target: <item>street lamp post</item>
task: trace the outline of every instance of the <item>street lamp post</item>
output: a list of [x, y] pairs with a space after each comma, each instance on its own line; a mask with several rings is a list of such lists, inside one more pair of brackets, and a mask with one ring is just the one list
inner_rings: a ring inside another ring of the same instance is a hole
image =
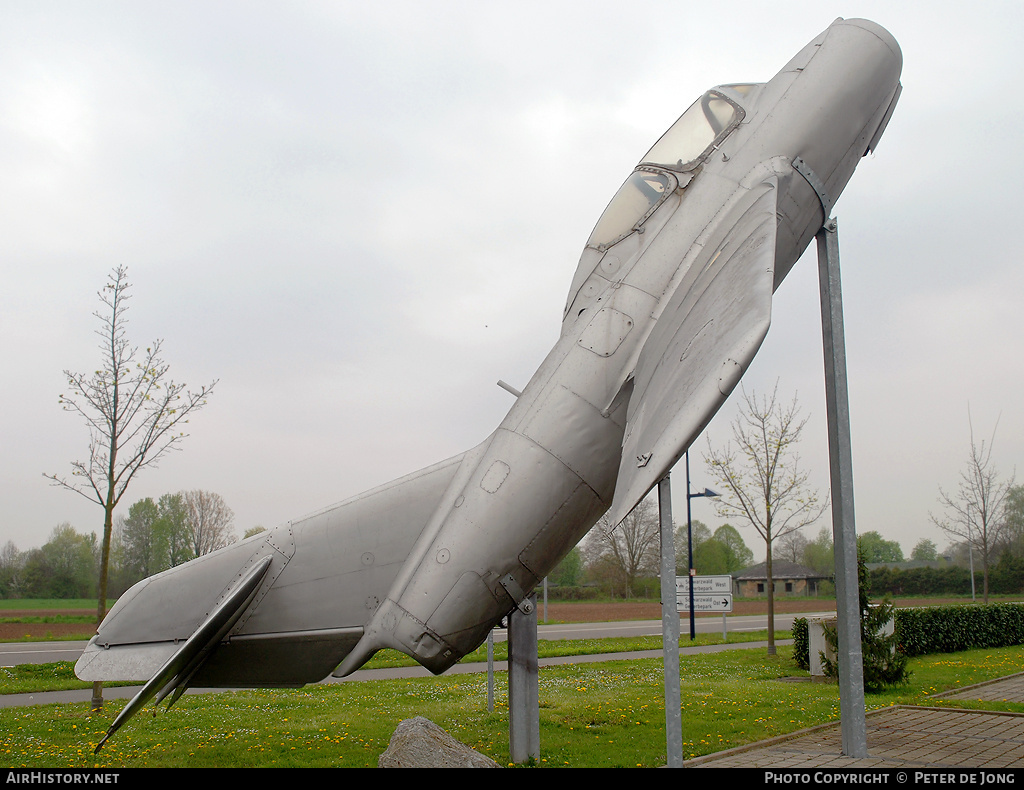
[[689, 608], [690, 641], [695, 640], [694, 585], [694, 573], [692, 537], [691, 499], [698, 497], [719, 497], [719, 494], [706, 487], [702, 493], [690, 493], [689, 454], [687, 449], [685, 459], [687, 490], [687, 530], [688, 552]]
[[973, 538], [971, 526], [971, 503], [967, 503], [966, 507], [968, 536], [969, 562], [970, 575], [971, 579], [972, 603], [976, 602], [974, 567], [973, 560]]

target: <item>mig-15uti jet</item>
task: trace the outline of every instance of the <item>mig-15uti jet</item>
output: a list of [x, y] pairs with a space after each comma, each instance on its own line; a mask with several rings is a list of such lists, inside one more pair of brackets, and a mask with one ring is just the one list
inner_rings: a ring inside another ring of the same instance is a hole
[[516, 607], [529, 611], [531, 591], [605, 513], [616, 524], [669, 472], [736, 386], [768, 331], [773, 293], [824, 223], [861, 158], [875, 148], [899, 97], [902, 54], [889, 32], [867, 20], [838, 20], [809, 43], [770, 82], [721, 85], [695, 101], [642, 158], [610, 202], [587, 240], [566, 300], [560, 338], [495, 431], [474, 449], [371, 491], [143, 580], [118, 599], [75, 666], [77, 677], [87, 681], [148, 680], [111, 726], [105, 738], [151, 699], [175, 701], [186, 688], [297, 686], [353, 672], [381, 648], [395, 648], [440, 674], [482, 643], [490, 630]]

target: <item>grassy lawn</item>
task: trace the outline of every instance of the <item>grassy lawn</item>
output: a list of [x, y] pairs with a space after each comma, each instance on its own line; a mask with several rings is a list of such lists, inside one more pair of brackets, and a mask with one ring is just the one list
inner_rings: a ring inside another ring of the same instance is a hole
[[[98, 599], [0, 599], [0, 614], [4, 611], [37, 609], [44, 610], [71, 610], [78, 609], [95, 614], [98, 604]], [[111, 607], [114, 601], [109, 601], [107, 607]]]
[[[72, 662], [58, 662], [46, 664], [28, 664], [0, 668], [0, 695], [92, 688], [92, 684], [78, 680], [74, 675]], [[655, 636], [581, 640], [539, 640], [538, 653], [540, 658], [655, 650], [662, 650], [661, 638]], [[363, 669], [384, 669], [415, 666], [416, 662], [404, 654], [394, 650], [381, 650], [365, 665]], [[730, 634], [724, 643], [736, 644], [767, 640], [767, 631]], [[721, 636], [701, 634], [693, 642], [687, 636], [680, 639], [680, 647], [724, 644]], [[487, 649], [485, 645], [467, 656], [459, 663], [486, 663]], [[494, 662], [507, 661], [507, 642], [497, 642], [494, 646]], [[791, 639], [790, 631], [776, 631], [776, 639]], [[130, 683], [106, 683], [110, 686], [141, 685]]]
[[[419, 714], [431, 719], [457, 739], [508, 765], [507, 689], [503, 672], [498, 674], [495, 711], [487, 710], [486, 673], [405, 680], [347, 682], [287, 690], [259, 690], [184, 696], [172, 710], [132, 718], [95, 757], [91, 750], [124, 703], [110, 700], [101, 714], [92, 714], [86, 705], [50, 705], [0, 710], [0, 761], [11, 767], [374, 767], [399, 721]], [[662, 666], [659, 658], [542, 668], [540, 673], [541, 767], [625, 767], [662, 765], [665, 759]], [[760, 648], [681, 657], [683, 742], [686, 758], [701, 755], [838, 719], [839, 695], [835, 685], [793, 681], [807, 675], [794, 667], [789, 647], [782, 646], [775, 657]], [[937, 693], [1017, 672], [1024, 660], [1024, 646], [913, 658], [910, 685], [866, 698], [869, 710], [896, 704], [956, 704], [932, 699]], [[965, 707], [1024, 712], [1024, 705], [970, 702]]]

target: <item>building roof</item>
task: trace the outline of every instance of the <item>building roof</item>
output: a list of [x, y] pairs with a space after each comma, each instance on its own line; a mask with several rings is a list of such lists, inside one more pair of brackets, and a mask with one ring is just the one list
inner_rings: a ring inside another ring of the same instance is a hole
[[[824, 579], [829, 577], [811, 569], [793, 562], [774, 560], [772, 571], [774, 580], [791, 579]], [[734, 575], [734, 580], [738, 581], [753, 580], [767, 580], [767, 564], [763, 562], [747, 568]]]

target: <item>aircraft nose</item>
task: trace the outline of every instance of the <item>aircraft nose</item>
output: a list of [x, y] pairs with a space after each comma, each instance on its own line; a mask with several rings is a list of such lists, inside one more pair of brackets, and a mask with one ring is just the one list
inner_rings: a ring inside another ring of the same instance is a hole
[[818, 54], [812, 61], [808, 70], [814, 73], [816, 87], [826, 96], [830, 96], [831, 109], [835, 115], [848, 118], [851, 124], [870, 122], [879, 111], [885, 112], [889, 101], [899, 82], [903, 61], [901, 49], [893, 36], [884, 28], [868, 19], [839, 20], [830, 27]]
[[821, 40], [816, 52], [805, 65], [799, 79], [804, 89], [789, 95], [784, 103], [787, 117], [808, 119], [807, 133], [798, 145], [797, 155], [805, 161], [825, 184], [829, 194], [835, 196], [842, 192], [859, 160], [877, 139], [886, 122], [898, 92], [902, 63], [902, 53], [894, 37], [884, 28], [868, 19], [838, 20], [830, 26]]
[[902, 52], [897, 41], [888, 30], [876, 23], [865, 19], [852, 19], [844, 20], [841, 24], [853, 28], [858, 28], [868, 34], [876, 38], [885, 45], [895, 58], [897, 70], [901, 70], [902, 64]]

